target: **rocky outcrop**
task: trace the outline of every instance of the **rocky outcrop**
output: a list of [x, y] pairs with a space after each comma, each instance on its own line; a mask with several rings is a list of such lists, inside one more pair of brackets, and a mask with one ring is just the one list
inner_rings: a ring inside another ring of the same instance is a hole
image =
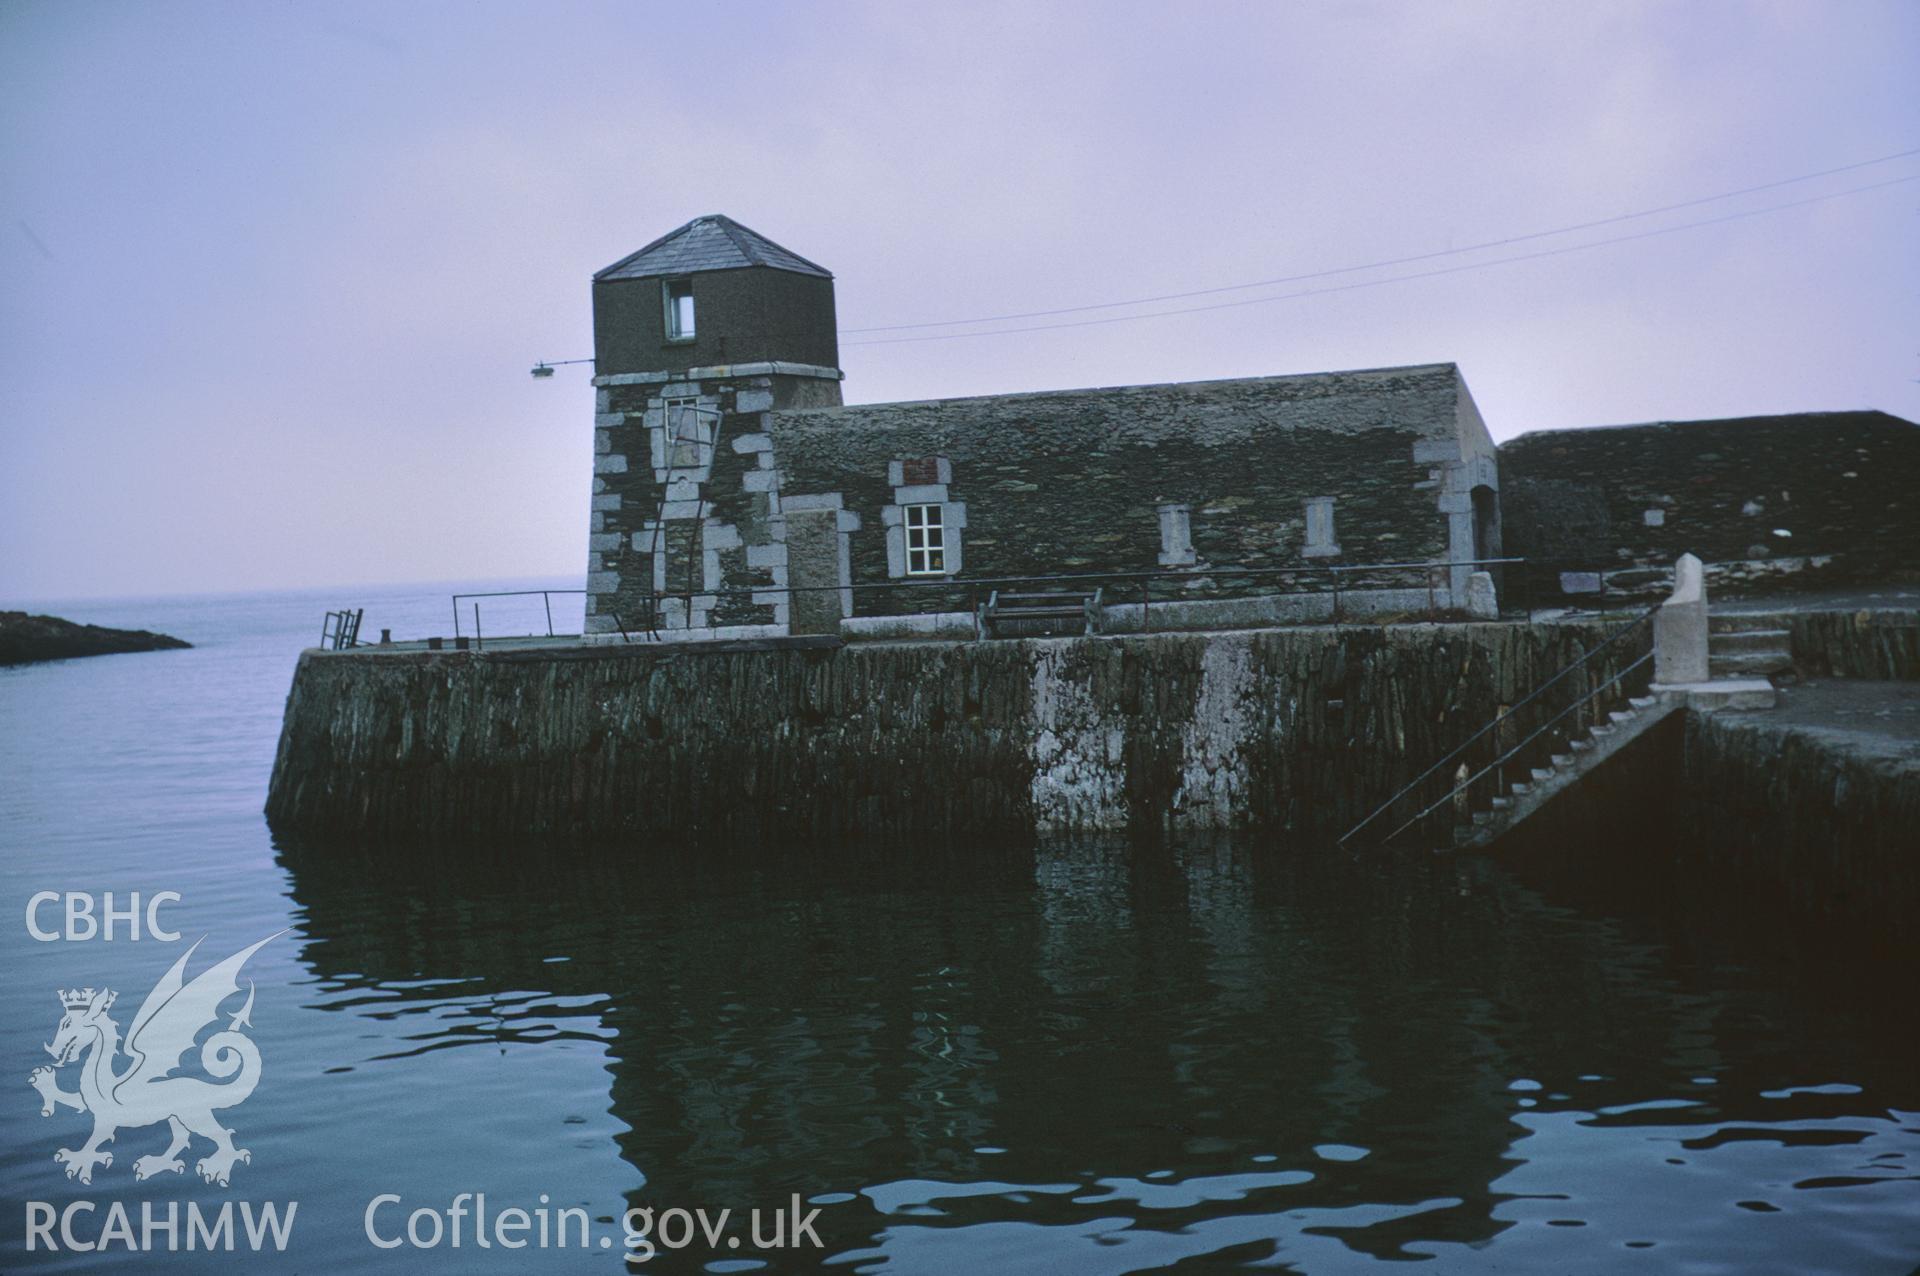
[[191, 644], [170, 636], [143, 630], [122, 630], [71, 622], [59, 618], [16, 611], [4, 611], [0, 613], [0, 666], [100, 655], [188, 648]]
[[[956, 643], [864, 643], [833, 650], [659, 651], [624, 646], [532, 651], [306, 653], [291, 688], [266, 812], [279, 832], [322, 831], [426, 839], [632, 837], [822, 845], [1031, 838], [1038, 832], [1125, 829], [1136, 834], [1237, 827], [1318, 839], [1341, 833], [1432, 762], [1601, 639], [1601, 624], [1485, 624], [1323, 628]], [[1646, 649], [1624, 641], [1536, 707], [1550, 713]], [[1511, 745], [1534, 719], [1524, 714], [1501, 741]], [[1470, 756], [1475, 765], [1492, 758], [1492, 735]]]

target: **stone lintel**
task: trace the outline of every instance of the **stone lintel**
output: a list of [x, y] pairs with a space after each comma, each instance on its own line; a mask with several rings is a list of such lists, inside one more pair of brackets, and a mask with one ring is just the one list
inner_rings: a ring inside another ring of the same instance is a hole
[[781, 508], [786, 512], [796, 512], [827, 509], [840, 510], [843, 505], [842, 493], [827, 493], [804, 495], [782, 495]]

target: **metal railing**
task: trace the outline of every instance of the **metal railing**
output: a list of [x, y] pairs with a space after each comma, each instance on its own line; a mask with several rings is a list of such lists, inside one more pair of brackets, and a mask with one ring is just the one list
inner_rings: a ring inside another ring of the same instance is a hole
[[[464, 600], [474, 600], [486, 598], [521, 597], [541, 596], [545, 613], [547, 636], [554, 637], [551, 597], [555, 595], [566, 595], [585, 594], [584, 588], [561, 589], [492, 591], [452, 594], [452, 603], [455, 639], [462, 637], [460, 604]], [[481, 633], [479, 603], [473, 602], [473, 627], [475, 640], [479, 641]]]
[[[1575, 672], [1582, 669], [1631, 634], [1650, 624], [1660, 607], [1656, 605], [1615, 630], [1595, 646], [1556, 672], [1519, 700], [1505, 709], [1401, 788], [1337, 840], [1343, 846], [1445, 768], [1463, 758], [1472, 747], [1502, 727]], [[1381, 839], [1382, 846], [1425, 818], [1441, 805], [1456, 798], [1478, 780], [1497, 770], [1564, 717], [1589, 704], [1631, 670], [1636, 670], [1652, 659], [1651, 651], [1570, 704], [1489, 765], [1452, 788], [1442, 800], [1429, 805]]]
[[[1116, 585], [1106, 605], [1124, 605], [1137, 599], [1142, 609], [1142, 630], [1151, 630], [1155, 583], [1178, 583], [1179, 598], [1161, 592], [1159, 604], [1205, 601], [1194, 597], [1197, 586], [1215, 586], [1214, 599], [1226, 600], [1305, 594], [1330, 594], [1331, 619], [1344, 620], [1343, 594], [1388, 587], [1372, 583], [1362, 587], [1351, 582], [1356, 577], [1377, 577], [1393, 573], [1420, 573], [1411, 590], [1425, 592], [1427, 615], [1452, 611], [1451, 571], [1458, 569], [1502, 568], [1526, 563], [1521, 557], [1457, 560], [1270, 567], [1201, 566], [1187, 569], [1055, 573], [968, 578], [948, 577], [818, 585], [764, 585], [741, 588], [687, 589], [645, 592], [637, 600], [643, 611], [634, 627], [651, 633], [683, 627], [693, 614], [695, 599], [747, 599], [750, 606], [767, 606], [769, 597], [783, 596], [790, 604], [795, 594], [822, 593], [883, 594], [914, 590], [944, 591], [967, 598], [966, 611], [975, 612], [993, 590], [1039, 585], [1083, 586], [1096, 582]], [[1268, 580], [1287, 581], [1289, 588], [1248, 593], [1220, 592], [1220, 579], [1257, 583]], [[681, 625], [660, 625], [663, 603], [681, 603]], [[1321, 588], [1299, 588], [1303, 584], [1321, 584]]]
[[1542, 724], [1512, 748], [1457, 784], [1444, 795], [1415, 814], [1383, 839], [1383, 845], [1466, 792], [1478, 781], [1498, 771], [1521, 754], [1532, 743], [1554, 729], [1561, 720], [1598, 700], [1606, 691], [1653, 661], [1655, 653], [1649, 652], [1635, 660]]
[[320, 648], [336, 651], [353, 648], [358, 645], [358, 634], [364, 609], [343, 609], [325, 613], [320, 641]]

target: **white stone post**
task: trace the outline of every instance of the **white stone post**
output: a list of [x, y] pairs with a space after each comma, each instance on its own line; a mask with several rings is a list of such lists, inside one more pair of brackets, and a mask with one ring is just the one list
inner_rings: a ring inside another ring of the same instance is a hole
[[1469, 577], [1466, 593], [1468, 615], [1474, 619], [1495, 620], [1499, 615], [1498, 603], [1494, 584], [1491, 574], [1485, 571], [1473, 571]]
[[1660, 607], [1654, 618], [1655, 685], [1681, 686], [1708, 682], [1710, 677], [1708, 605], [1701, 559], [1686, 552], [1675, 563], [1675, 586], [1672, 594]]

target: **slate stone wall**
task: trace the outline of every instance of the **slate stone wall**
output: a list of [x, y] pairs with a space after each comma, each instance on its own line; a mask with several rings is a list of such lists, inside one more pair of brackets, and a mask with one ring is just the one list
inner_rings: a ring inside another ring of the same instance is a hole
[[[942, 502], [964, 505], [964, 577], [1158, 571], [1163, 547], [1161, 505], [1185, 505], [1189, 512], [1195, 597], [1324, 585], [1326, 565], [1445, 560], [1450, 548], [1450, 506], [1465, 507], [1474, 462], [1460, 438], [1463, 388], [1452, 364], [1371, 372], [866, 405], [816, 412], [776, 411], [766, 423], [779, 457], [783, 494], [834, 493], [863, 520], [849, 547], [855, 584], [895, 580], [882, 513], [896, 502], [895, 465], [938, 458], [950, 472]], [[970, 609], [975, 592], [918, 587], [908, 592], [859, 592], [859, 615]], [[1337, 554], [1306, 553], [1306, 502], [1332, 496]], [[1418, 573], [1344, 580], [1350, 587], [1417, 586]], [[1208, 566], [1298, 570], [1294, 579], [1235, 577]], [[1130, 587], [1108, 583], [1109, 596], [1130, 599]], [[1482, 478], [1496, 484], [1488, 445]]]
[[1604, 573], [1609, 592], [1657, 593], [1668, 587], [1670, 564], [1683, 552], [1694, 552], [1709, 564], [1708, 587], [1716, 593], [1920, 577], [1920, 426], [1881, 412], [1840, 412], [1549, 431], [1522, 435], [1499, 446], [1506, 548], [1549, 568], [1549, 585], [1562, 569]]
[[838, 364], [834, 286], [830, 279], [765, 267], [700, 272], [687, 277], [694, 289], [696, 339], [690, 342], [667, 342], [660, 278], [600, 280], [593, 284], [596, 372], [605, 375], [778, 360], [836, 368]]
[[[586, 627], [595, 635], [646, 627], [775, 631], [792, 624], [786, 518], [831, 513], [836, 543], [808, 580], [826, 579], [849, 616], [971, 612], [986, 590], [949, 581], [1044, 575], [1156, 571], [1162, 567], [1165, 504], [1186, 507], [1193, 560], [1181, 581], [1156, 583], [1155, 603], [1328, 588], [1327, 566], [1473, 558], [1473, 488], [1498, 485], [1492, 445], [1453, 364], [1349, 373], [841, 407], [833, 379], [781, 373], [602, 378], [597, 430]], [[905, 576], [902, 505], [933, 503], [944, 509], [948, 575], [927, 582]], [[670, 400], [694, 400], [718, 433], [709, 459], [666, 467], [659, 437]], [[1466, 569], [1343, 574], [1342, 591], [1398, 589], [1462, 606]], [[1331, 497], [1334, 546], [1308, 544], [1308, 501]], [[1109, 601], [1138, 602], [1137, 583], [1106, 580]]]

